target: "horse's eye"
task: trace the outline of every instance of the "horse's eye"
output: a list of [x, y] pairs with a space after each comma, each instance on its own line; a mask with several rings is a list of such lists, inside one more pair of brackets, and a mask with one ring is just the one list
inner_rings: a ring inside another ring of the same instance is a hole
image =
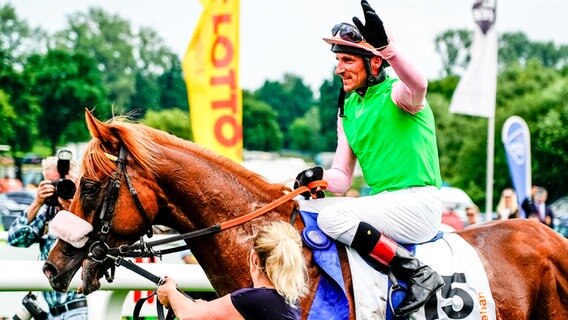
[[82, 190], [82, 194], [86, 196], [92, 196], [96, 195], [99, 190], [99, 184], [89, 181], [87, 181], [83, 183]]

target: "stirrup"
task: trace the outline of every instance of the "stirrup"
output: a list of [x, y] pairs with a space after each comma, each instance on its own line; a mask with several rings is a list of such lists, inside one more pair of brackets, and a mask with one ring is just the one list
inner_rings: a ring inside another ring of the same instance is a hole
[[399, 282], [391, 271], [387, 271], [387, 275], [392, 284], [388, 289], [388, 306], [390, 309], [392, 315], [396, 318], [395, 313], [395, 308], [393, 305], [393, 294], [403, 289], [403, 293], [406, 288], [405, 288], [399, 284]]

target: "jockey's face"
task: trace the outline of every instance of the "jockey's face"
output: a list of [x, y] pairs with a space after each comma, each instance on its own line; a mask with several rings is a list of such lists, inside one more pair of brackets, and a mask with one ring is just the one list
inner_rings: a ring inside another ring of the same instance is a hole
[[[337, 67], [336, 65], [335, 74], [341, 77], [343, 82], [343, 88], [345, 92], [350, 92], [367, 87], [367, 73], [363, 57], [356, 55], [344, 53], [336, 53]], [[371, 71], [375, 77], [378, 75], [382, 60], [379, 56], [370, 57], [370, 63]]]
[[366, 71], [364, 65], [364, 61], [361, 56], [343, 53], [336, 53], [337, 67], [336, 65], [335, 74], [341, 77], [343, 82], [343, 88], [345, 92], [351, 92], [360, 88], [363, 88], [366, 84]]

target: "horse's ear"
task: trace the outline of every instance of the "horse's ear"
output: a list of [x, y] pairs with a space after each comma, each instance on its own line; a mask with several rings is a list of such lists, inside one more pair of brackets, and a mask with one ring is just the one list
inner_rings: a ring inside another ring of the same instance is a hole
[[110, 126], [95, 118], [91, 111], [85, 108], [85, 117], [87, 126], [90, 133], [92, 137], [98, 139], [104, 144], [112, 146], [116, 146], [119, 141], [112, 133]]

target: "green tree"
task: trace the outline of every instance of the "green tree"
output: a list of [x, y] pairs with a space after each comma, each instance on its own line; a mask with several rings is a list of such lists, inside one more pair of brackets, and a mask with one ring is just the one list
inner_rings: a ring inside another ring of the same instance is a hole
[[318, 143], [320, 143], [319, 150], [324, 151], [335, 151], [337, 144], [337, 132], [338, 100], [339, 91], [342, 85], [340, 77], [336, 76], [333, 70], [329, 79], [325, 79], [319, 89], [319, 93], [320, 97], [317, 103], [319, 110], [319, 122], [320, 126]]
[[14, 8], [10, 3], [5, 5], [0, 5], [0, 49], [4, 63], [20, 66], [26, 56], [34, 52], [38, 52], [41, 48], [45, 46], [46, 40], [46, 32], [39, 28], [31, 28], [26, 21], [19, 18]]
[[161, 108], [179, 108], [183, 110], [189, 110], [188, 95], [179, 58], [176, 55], [172, 54], [171, 59], [171, 66], [164, 71], [158, 78], [158, 83], [161, 90], [160, 101]]
[[0, 51], [0, 88], [7, 96], [9, 100], [8, 103], [18, 112], [18, 116], [10, 122], [15, 135], [6, 136], [7, 143], [11, 146], [11, 151], [14, 156], [21, 152], [31, 151], [33, 145], [33, 141], [37, 138], [37, 130], [36, 125], [40, 110], [37, 104], [37, 99], [31, 94], [29, 81], [25, 78], [23, 74], [15, 70], [12, 64], [9, 64], [7, 60], [2, 59], [3, 51]]
[[295, 118], [303, 116], [305, 112], [313, 106], [314, 102], [313, 93], [310, 87], [306, 85], [300, 77], [290, 74], [285, 74], [283, 82], [271, 81], [265, 81], [262, 87], [258, 89], [255, 93], [256, 98], [274, 107], [278, 112], [278, 123], [284, 135], [284, 146], [289, 147], [290, 143], [289, 128]]
[[[37, 123], [41, 136], [43, 136], [48, 142], [54, 154], [58, 143], [82, 141], [86, 136], [86, 130], [79, 132], [72, 132], [68, 135], [64, 135], [66, 128], [74, 122], [83, 122], [84, 107], [92, 108], [102, 101], [105, 94], [100, 71], [97, 69], [95, 61], [81, 53], [73, 53], [62, 50], [49, 50], [46, 55], [32, 55], [28, 60], [24, 71], [29, 78], [29, 85], [31, 92], [38, 100], [42, 111]], [[101, 114], [105, 112], [104, 108], [97, 108], [97, 113]]]
[[283, 145], [283, 135], [277, 123], [277, 112], [271, 106], [264, 102], [255, 99], [253, 95], [245, 91], [243, 94], [243, 142], [244, 148], [249, 150], [272, 151], [277, 151], [281, 149]]
[[[546, 67], [562, 68], [568, 64], [568, 45], [556, 45], [551, 42], [546, 42], [532, 41], [523, 32], [505, 32], [499, 36], [498, 62], [501, 70], [511, 65], [515, 64], [526, 65], [531, 59], [535, 59], [539, 61]], [[473, 32], [469, 30], [461, 29], [457, 30], [447, 30], [439, 34], [435, 38], [435, 43], [436, 51], [439, 55], [442, 61], [442, 77], [460, 74], [465, 70], [470, 59], [470, 51], [473, 39]]]
[[15, 138], [15, 131], [13, 127], [13, 124], [16, 118], [16, 114], [13, 108], [10, 104], [8, 95], [6, 94], [0, 89], [0, 140], [0, 144], [6, 144], [10, 141]]
[[[550, 199], [568, 193], [568, 188], [564, 182], [568, 176], [560, 169], [568, 164], [563, 156], [565, 137], [560, 125], [565, 111], [567, 71], [566, 60], [568, 56], [566, 46], [532, 41], [521, 33], [506, 33], [500, 36], [499, 49], [499, 60], [500, 70], [498, 78], [495, 125], [494, 192], [493, 199], [495, 204], [501, 190], [512, 185], [500, 134], [504, 121], [512, 115], [519, 115], [526, 121], [531, 131], [533, 182], [546, 186], [549, 191]], [[485, 200], [487, 133], [487, 119], [448, 113], [449, 103], [459, 79], [455, 75], [458, 69], [447, 63], [445, 71], [450, 75], [430, 82], [427, 98], [436, 116], [438, 141], [442, 174], [445, 182], [464, 189], [481, 208]], [[456, 56], [465, 57], [468, 50], [464, 41], [446, 41], [442, 42], [456, 47], [449, 50], [453, 52], [462, 52]]]
[[163, 41], [154, 30], [147, 28], [142, 28], [136, 37], [137, 43], [135, 47], [135, 52], [138, 59], [136, 74], [136, 89], [134, 94], [131, 99], [131, 107], [141, 111], [142, 115], [146, 110], [157, 110], [176, 107], [186, 111], [188, 110], [187, 94], [182, 75], [181, 65], [178, 57], [170, 49], [166, 47]]
[[55, 34], [55, 44], [57, 48], [66, 48], [73, 52], [85, 54], [93, 59], [102, 73], [104, 84], [108, 92], [108, 102], [122, 108], [128, 109], [130, 98], [135, 92], [137, 63], [134, 50], [135, 43], [134, 36], [130, 23], [117, 15], [110, 14], [99, 8], [90, 8], [86, 13], [78, 12], [71, 15], [67, 18], [67, 28]]
[[135, 78], [135, 91], [130, 100], [129, 107], [125, 109], [134, 112], [134, 118], [143, 117], [148, 110], [159, 110], [161, 109], [159, 100], [161, 91], [158, 83], [156, 80], [156, 76], [152, 75], [146, 75], [140, 72], [137, 72]]
[[435, 47], [436, 51], [440, 56], [442, 60], [442, 76], [447, 76], [460, 73], [460, 70], [464, 70], [470, 59], [470, 55], [469, 50], [472, 43], [472, 32], [464, 29], [459, 29], [457, 30], [448, 30], [438, 34], [435, 38]]
[[193, 140], [192, 131], [188, 112], [177, 109], [168, 109], [164, 110], [149, 110], [141, 121], [142, 122], [151, 127], [168, 132], [178, 137], [188, 140]]
[[20, 19], [11, 4], [0, 6], [0, 90], [4, 92], [9, 100], [7, 102], [19, 115], [15, 118], [11, 118], [10, 122], [12, 134], [4, 136], [3, 140], [10, 145], [13, 156], [17, 156], [22, 153], [31, 151], [34, 140], [37, 136], [36, 122], [39, 112], [36, 100], [30, 93], [29, 83], [19, 70], [23, 68], [23, 61], [30, 53], [37, 51], [42, 41], [42, 37], [45, 33], [39, 29], [32, 29], [25, 21]]
[[315, 106], [302, 117], [295, 119], [290, 127], [291, 147], [292, 149], [306, 151], [313, 153], [320, 151], [321, 144], [319, 142], [320, 139], [316, 139], [321, 131], [321, 128], [319, 122], [319, 111]]
[[499, 52], [499, 63], [502, 67], [517, 63], [525, 66], [530, 59], [535, 59], [539, 61], [546, 67], [559, 68], [568, 65], [568, 48], [566, 45], [558, 46], [551, 42], [547, 42], [531, 41], [523, 32], [515, 32], [511, 33], [505, 33], [500, 37]]

